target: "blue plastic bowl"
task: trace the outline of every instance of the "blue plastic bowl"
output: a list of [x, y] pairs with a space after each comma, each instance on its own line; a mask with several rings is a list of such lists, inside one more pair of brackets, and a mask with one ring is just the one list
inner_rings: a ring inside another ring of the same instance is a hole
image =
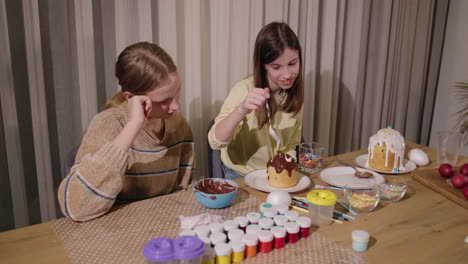
[[196, 198], [204, 207], [215, 209], [224, 208], [230, 205], [234, 200], [237, 194], [238, 190], [238, 185], [234, 181], [226, 179], [214, 178], [210, 180], [219, 181], [224, 181], [235, 187], [235, 190], [228, 193], [220, 194], [213, 194], [205, 193], [200, 191], [196, 188], [198, 184], [206, 179], [199, 180], [193, 184], [193, 190]]

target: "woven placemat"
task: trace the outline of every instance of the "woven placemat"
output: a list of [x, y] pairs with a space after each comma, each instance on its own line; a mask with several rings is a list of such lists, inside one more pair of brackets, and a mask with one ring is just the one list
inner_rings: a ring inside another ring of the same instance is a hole
[[[51, 222], [52, 227], [57, 236], [61, 239], [66, 250], [73, 262], [89, 264], [96, 263], [146, 263], [142, 255], [142, 249], [145, 243], [155, 237], [164, 236], [172, 238], [177, 237], [180, 230], [179, 215], [190, 216], [205, 213], [220, 215], [226, 220], [258, 210], [259, 200], [240, 189], [235, 201], [229, 208], [219, 210], [206, 208], [197, 202], [191, 190], [177, 192], [172, 194], [132, 203], [126, 205], [118, 206], [109, 213], [99, 218], [89, 222], [79, 223], [63, 218]], [[351, 250], [337, 243], [329, 241], [326, 237], [314, 232], [308, 239], [302, 239], [294, 244], [288, 244], [285, 248], [273, 251], [267, 254], [260, 254], [256, 257], [245, 260], [243, 263], [367, 263], [362, 257]]]

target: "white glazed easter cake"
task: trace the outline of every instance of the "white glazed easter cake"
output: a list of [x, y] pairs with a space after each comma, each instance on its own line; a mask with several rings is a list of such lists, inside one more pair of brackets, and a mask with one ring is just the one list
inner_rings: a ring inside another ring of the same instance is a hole
[[405, 141], [403, 136], [400, 132], [393, 129], [389, 127], [380, 130], [369, 139], [368, 153], [368, 157], [366, 166], [379, 170], [384, 171], [395, 172], [399, 172], [404, 170], [403, 161], [405, 149]]

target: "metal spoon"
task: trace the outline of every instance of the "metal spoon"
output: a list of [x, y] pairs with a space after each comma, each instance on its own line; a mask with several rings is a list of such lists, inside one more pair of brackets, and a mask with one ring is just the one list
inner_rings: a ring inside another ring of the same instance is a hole
[[352, 167], [356, 172], [355, 171], [355, 176], [361, 178], [368, 178], [373, 176], [373, 174], [369, 172], [365, 171], [360, 171], [355, 167], [351, 164], [339, 159], [336, 159], [336, 161], [344, 165]]
[[279, 148], [279, 146], [281, 142], [281, 140], [278, 135], [273, 129], [271, 123], [270, 109], [268, 101], [266, 101], [265, 106], [266, 104], [267, 115], [269, 123], [269, 133], [272, 137], [277, 143], [277, 151]]

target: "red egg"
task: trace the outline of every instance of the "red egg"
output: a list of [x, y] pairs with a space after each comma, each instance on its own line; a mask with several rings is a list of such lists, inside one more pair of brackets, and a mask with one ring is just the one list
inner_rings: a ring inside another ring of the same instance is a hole
[[452, 177], [451, 181], [453, 186], [457, 188], [464, 188], [468, 181], [468, 176], [465, 175], [460, 173], [461, 174], [456, 174], [456, 175]]
[[443, 163], [445, 164], [441, 164], [439, 168], [439, 172], [441, 176], [448, 178], [452, 177], [454, 174], [454, 169], [452, 165], [447, 163]]
[[468, 186], [466, 186], [463, 190], [463, 194], [466, 199], [468, 199]]
[[462, 165], [459, 171], [459, 173], [463, 174], [467, 176], [468, 176], [468, 163], [466, 163]]

